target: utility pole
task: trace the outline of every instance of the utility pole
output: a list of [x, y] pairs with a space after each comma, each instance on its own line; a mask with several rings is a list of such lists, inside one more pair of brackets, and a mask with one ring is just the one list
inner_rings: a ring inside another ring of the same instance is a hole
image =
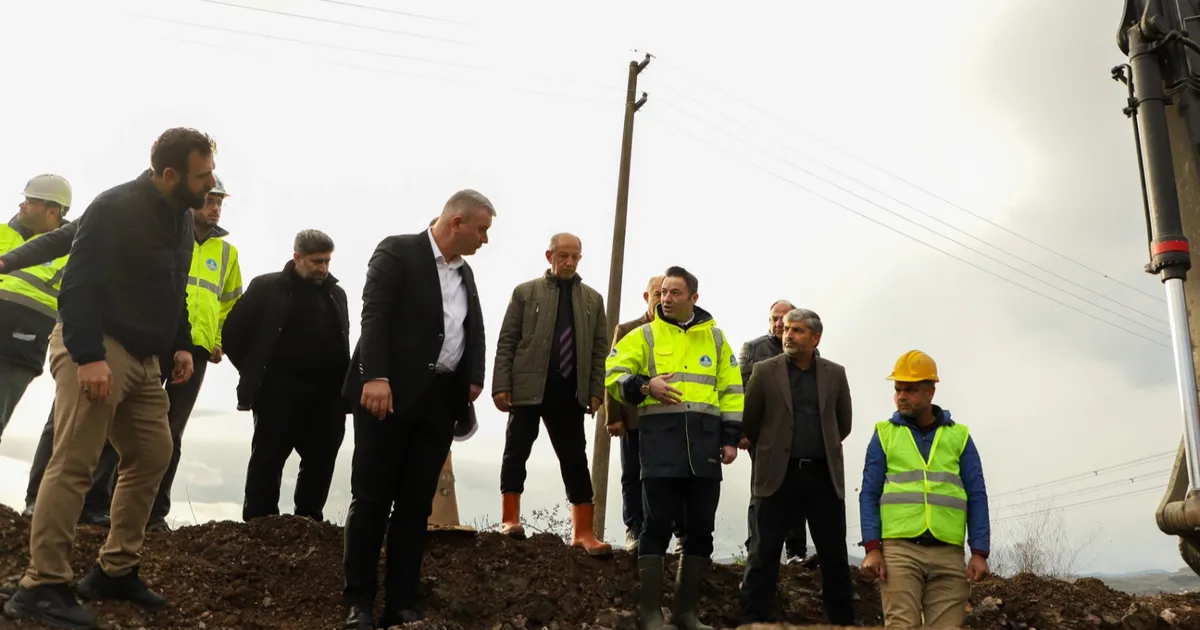
[[[632, 150], [634, 115], [646, 103], [647, 95], [644, 91], [641, 98], [635, 101], [638, 75], [650, 62], [651, 56], [647, 54], [641, 62], [631, 61], [629, 65], [615, 217], [611, 256], [606, 316], [609, 329], [614, 329], [620, 318], [620, 305], [629, 190], [630, 168]], [[599, 412], [596, 424], [591, 475], [594, 494], [594, 527], [596, 538], [603, 540], [605, 524], [611, 443], [607, 430], [606, 415]]]

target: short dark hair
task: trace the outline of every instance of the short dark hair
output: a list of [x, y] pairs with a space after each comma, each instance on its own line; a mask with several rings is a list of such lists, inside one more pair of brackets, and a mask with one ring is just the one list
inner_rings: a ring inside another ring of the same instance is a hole
[[192, 152], [199, 152], [202, 157], [208, 157], [216, 152], [216, 143], [211, 137], [195, 129], [181, 127], [177, 127], [164, 131], [154, 143], [151, 150], [151, 164], [154, 174], [161, 177], [167, 168], [171, 168], [184, 175], [188, 174], [188, 160]]
[[689, 290], [689, 294], [694, 294], [698, 293], [698, 279], [692, 274], [685, 269], [679, 266], [671, 266], [665, 272], [664, 277], [670, 277], [683, 278]]
[[294, 239], [294, 252], [303, 256], [334, 251], [334, 244], [332, 239], [326, 233], [313, 229], [306, 229], [299, 232]]

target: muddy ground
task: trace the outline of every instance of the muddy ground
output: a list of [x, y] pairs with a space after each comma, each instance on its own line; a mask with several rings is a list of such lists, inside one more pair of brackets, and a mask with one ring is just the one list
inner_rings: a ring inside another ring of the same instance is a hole
[[[167, 609], [151, 617], [121, 603], [95, 606], [110, 629], [162, 628], [327, 630], [339, 627], [344, 614], [340, 604], [342, 531], [339, 527], [285, 516], [250, 523], [217, 522], [147, 536], [142, 575], [171, 600]], [[423, 597], [426, 620], [405, 627], [414, 630], [637, 629], [632, 614], [637, 588], [633, 558], [620, 550], [610, 559], [591, 559], [551, 535], [537, 535], [525, 541], [512, 541], [493, 533], [471, 534], [440, 532], [431, 534], [425, 559]], [[1200, 595], [1135, 597], [1109, 589], [1096, 579], [1067, 583], [1020, 576], [1008, 580], [992, 578], [974, 586], [968, 628], [1093, 628], [1135, 630], [1158, 628], [1200, 628]], [[819, 597], [819, 571], [784, 566], [777, 619], [794, 625], [824, 623]], [[703, 620], [722, 629], [735, 627], [739, 567], [717, 565], [704, 588]], [[28, 561], [28, 523], [12, 510], [0, 505], [0, 586], [11, 587]], [[81, 525], [72, 565], [78, 578], [89, 568], [107, 531]], [[860, 582], [855, 569], [858, 613], [864, 626], [881, 623], [880, 602], [876, 585]], [[0, 619], [0, 627], [28, 628], [33, 626]]]

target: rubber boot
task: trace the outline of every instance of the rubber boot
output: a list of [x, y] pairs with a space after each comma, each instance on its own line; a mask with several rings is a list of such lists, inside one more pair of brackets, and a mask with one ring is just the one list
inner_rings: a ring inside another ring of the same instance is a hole
[[505, 493], [502, 498], [503, 502], [502, 507], [502, 521], [499, 533], [521, 540], [526, 538], [525, 532], [520, 522], [520, 495], [516, 493]]
[[573, 527], [573, 538], [571, 546], [583, 548], [590, 556], [605, 556], [613, 554], [611, 545], [595, 538], [593, 525], [594, 513], [594, 503], [572, 505]]
[[663, 588], [663, 556], [639, 556], [638, 561], [638, 574], [640, 593], [638, 612], [638, 630], [666, 630], [665, 619], [662, 610]]
[[712, 626], [701, 624], [698, 617], [697, 606], [700, 594], [700, 587], [707, 575], [711, 562], [711, 558], [702, 556], [684, 555], [680, 560], [676, 578], [676, 586], [673, 609], [671, 615], [671, 624], [678, 630], [715, 630]]

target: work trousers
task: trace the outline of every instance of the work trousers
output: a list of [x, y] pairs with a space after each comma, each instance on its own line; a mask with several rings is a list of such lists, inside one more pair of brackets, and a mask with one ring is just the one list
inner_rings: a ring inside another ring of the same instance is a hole
[[[162, 381], [169, 400], [168, 421], [173, 444], [173, 450], [169, 466], [161, 482], [149, 517], [150, 522], [165, 521], [170, 511], [171, 503], [170, 494], [181, 457], [181, 440], [204, 380], [210, 355], [208, 351], [200, 347], [193, 347], [191, 351], [194, 368], [192, 377], [183, 383], [175, 384], [169, 382], [174, 363], [174, 356], [161, 362]], [[112, 495], [119, 458], [110, 443], [106, 443], [95, 470], [93, 484], [86, 497], [83, 510], [85, 514], [106, 514], [110, 511]], [[34, 458], [26, 500], [27, 504], [35, 503], [37, 489], [53, 448], [53, 408], [51, 416], [43, 430]]]
[[34, 371], [6, 363], [0, 363], [0, 435], [2, 435], [8, 424], [16, 407], [30, 383], [37, 375]]
[[[379, 420], [356, 405], [354, 414], [355, 444], [351, 482], [352, 498], [345, 528], [343, 599], [346, 605], [371, 606], [375, 598], [380, 551], [386, 534], [385, 604], [389, 610], [412, 609], [419, 583], [427, 526], [441, 472], [452, 443], [454, 420], [451, 413], [451, 397], [467, 394], [452, 374], [438, 374], [408, 411]], [[464, 401], [454, 401], [454, 405], [466, 405]]]
[[284, 380], [264, 383], [254, 406], [254, 427], [244, 495], [243, 521], [280, 514], [279, 505], [283, 468], [294, 450], [299, 455], [300, 463], [293, 498], [295, 515], [308, 517], [318, 521], [324, 521], [323, 510], [327, 500], [336, 464], [336, 458], [344, 438], [346, 421], [343, 400], [334, 380], [322, 383]]
[[574, 505], [592, 503], [593, 491], [586, 453], [584, 410], [574, 398], [560, 397], [539, 405], [513, 407], [509, 415], [501, 466], [500, 483], [501, 493], [522, 493], [527, 475], [526, 464], [539, 433], [539, 424], [543, 421], [559, 463], [568, 501]]
[[715, 527], [715, 517], [720, 495], [720, 480], [694, 477], [684, 478], [656, 478], [642, 479], [644, 526], [639, 539], [638, 556], [665, 555], [676, 523], [682, 535], [683, 555], [711, 557], [713, 550], [713, 534]]
[[620, 438], [619, 452], [622, 470], [621, 475], [622, 515], [627, 531], [638, 537], [643, 527], [642, 491], [640, 473], [639, 432], [635, 429], [627, 429]]
[[755, 531], [754, 544], [748, 551], [741, 594], [742, 615], [740, 622], [744, 624], [767, 621], [776, 596], [780, 567], [780, 557], [785, 539], [793, 523], [808, 517], [817, 553], [821, 560], [822, 599], [832, 625], [854, 625], [853, 593], [846, 541], [845, 500], [837, 496], [826, 460], [791, 459], [781, 488], [770, 496], [751, 499], [756, 503], [753, 526]]
[[[906, 540], [890, 539], [883, 541], [882, 551], [887, 574], [880, 587], [885, 627], [912, 628], [916, 627], [945, 628], [960, 628], [964, 622], [970, 589], [966, 574], [965, 552], [963, 546], [943, 544], [925, 545]], [[822, 557], [821, 569], [825, 570], [826, 564]]]
[[105, 334], [106, 361], [112, 373], [113, 390], [105, 400], [92, 403], [81, 391], [76, 367], [62, 341], [61, 323], [54, 328], [49, 340], [50, 371], [56, 383], [54, 447], [39, 492], [30, 529], [31, 563], [20, 584], [26, 588], [69, 582], [73, 576], [69, 560], [77, 521], [85, 495], [92, 484], [94, 470], [106, 440], [110, 441], [120, 458], [111, 511], [111, 525], [107, 540], [99, 552], [99, 564], [106, 574], [120, 577], [139, 564], [148, 516], [160, 482], [170, 460], [170, 432], [167, 420], [169, 402], [160, 380], [160, 365], [157, 357], [135, 358], [116, 340]]
[[[784, 549], [788, 558], [803, 558], [807, 556], [808, 550], [805, 523], [805, 516], [802, 511], [797, 514], [797, 520], [791, 523], [784, 545]], [[755, 502], [750, 500], [747, 511], [747, 540], [745, 544], [747, 551], [755, 545], [755, 529], [754, 524]], [[751, 445], [747, 451], [750, 458], [752, 471], [755, 458], [755, 448]], [[751, 482], [753, 485], [753, 472], [752, 472]]]
[[[106, 441], [93, 474], [93, 483], [85, 498], [82, 510], [83, 515], [94, 515], [107, 514], [110, 510], [114, 478], [113, 472], [119, 459], [115, 450], [110, 443]], [[44, 426], [32, 461], [25, 499], [26, 506], [33, 506], [36, 502], [38, 491], [53, 450], [55, 408], [52, 404], [48, 419]]]

